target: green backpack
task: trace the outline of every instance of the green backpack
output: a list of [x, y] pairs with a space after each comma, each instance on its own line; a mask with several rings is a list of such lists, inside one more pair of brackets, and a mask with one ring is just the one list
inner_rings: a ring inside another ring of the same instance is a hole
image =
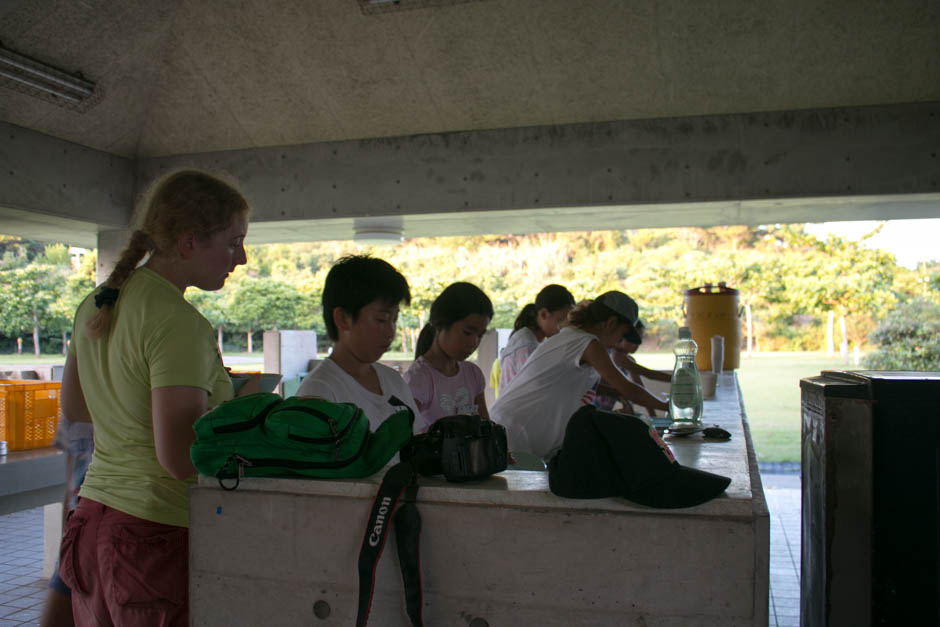
[[[382, 469], [411, 438], [414, 415], [411, 409], [394, 397], [389, 401], [401, 409], [390, 416], [373, 433], [363, 411], [351, 403], [337, 403], [318, 398], [282, 397], [271, 393], [256, 393], [224, 402], [194, 422], [195, 439], [190, 450], [192, 462], [200, 474], [217, 477], [223, 488], [235, 489], [241, 476], [270, 477], [312, 477], [329, 478], [369, 476]], [[223, 484], [224, 479], [236, 479], [232, 487]]]

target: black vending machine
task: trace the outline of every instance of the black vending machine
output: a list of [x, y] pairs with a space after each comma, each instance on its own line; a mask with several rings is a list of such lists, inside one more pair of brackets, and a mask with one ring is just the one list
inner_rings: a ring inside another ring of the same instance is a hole
[[823, 371], [820, 376], [801, 379], [802, 407], [802, 501], [801, 626], [853, 626], [940, 625], [940, 430], [940, 372]]

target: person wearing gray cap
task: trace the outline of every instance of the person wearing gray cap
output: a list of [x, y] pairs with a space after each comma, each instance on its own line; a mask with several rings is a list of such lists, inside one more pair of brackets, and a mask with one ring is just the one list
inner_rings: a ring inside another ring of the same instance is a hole
[[569, 314], [569, 326], [543, 341], [528, 359], [507, 388], [503, 390], [490, 411], [491, 418], [506, 427], [511, 450], [529, 452], [547, 459], [561, 447], [568, 420], [581, 406], [592, 403], [595, 387], [601, 381], [625, 400], [665, 410], [667, 406], [665, 402], [629, 380], [614, 365], [607, 351], [634, 328], [638, 320], [638, 306], [632, 298], [620, 291], [609, 291], [594, 300], [581, 303]]
[[[632, 356], [643, 342], [645, 326], [642, 320], [638, 320], [633, 329], [629, 332], [608, 351], [613, 362], [624, 375], [638, 385], [645, 387], [644, 378], [668, 383], [671, 379], [670, 373], [650, 369], [639, 364]], [[615, 406], [618, 399], [616, 392], [601, 384], [598, 388], [595, 404], [601, 409], [612, 410]], [[625, 402], [620, 413], [636, 414], [636, 408]], [[655, 409], [651, 407], [645, 407], [646, 412], [651, 417], [655, 415]]]

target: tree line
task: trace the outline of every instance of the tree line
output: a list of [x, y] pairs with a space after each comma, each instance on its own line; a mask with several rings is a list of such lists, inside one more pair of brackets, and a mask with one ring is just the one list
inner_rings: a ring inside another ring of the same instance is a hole
[[[935, 262], [910, 270], [897, 265], [892, 255], [835, 236], [822, 241], [807, 233], [801, 224], [757, 227], [735, 226], [414, 239], [395, 247], [361, 247], [352, 242], [322, 242], [247, 246], [248, 263], [234, 271], [223, 289], [213, 293], [189, 289], [186, 296], [215, 327], [220, 346], [251, 349], [259, 331], [274, 329], [314, 329], [326, 341], [319, 300], [327, 271], [337, 259], [347, 254], [368, 253], [387, 259], [409, 279], [413, 302], [401, 310], [399, 339], [392, 348], [410, 353], [433, 300], [447, 284], [460, 279], [476, 283], [492, 298], [496, 312], [491, 327], [510, 328], [518, 311], [547, 283], [562, 283], [580, 300], [615, 288], [636, 298], [648, 328], [648, 345], [670, 346], [683, 319], [684, 290], [720, 280], [740, 290], [741, 305], [749, 307], [753, 322], [750, 338], [758, 350], [824, 350], [832, 321], [838, 321], [837, 340], [866, 351], [871, 331], [895, 306], [920, 299], [940, 304], [940, 263]], [[63, 350], [76, 306], [94, 285], [95, 251], [75, 259], [62, 244], [44, 245], [7, 237], [0, 238], [0, 282], [5, 296], [0, 304], [0, 351], [10, 352], [10, 343], [22, 338], [38, 354], [43, 343], [51, 350]]]

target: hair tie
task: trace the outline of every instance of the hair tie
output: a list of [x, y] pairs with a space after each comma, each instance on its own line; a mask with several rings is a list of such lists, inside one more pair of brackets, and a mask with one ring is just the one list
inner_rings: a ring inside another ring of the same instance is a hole
[[103, 286], [95, 296], [95, 304], [98, 309], [101, 309], [104, 305], [113, 306], [118, 298], [119, 293], [119, 289], [105, 286]]
[[141, 229], [138, 229], [133, 232], [132, 239], [136, 239], [139, 246], [146, 248], [153, 248], [153, 241], [149, 234]]

